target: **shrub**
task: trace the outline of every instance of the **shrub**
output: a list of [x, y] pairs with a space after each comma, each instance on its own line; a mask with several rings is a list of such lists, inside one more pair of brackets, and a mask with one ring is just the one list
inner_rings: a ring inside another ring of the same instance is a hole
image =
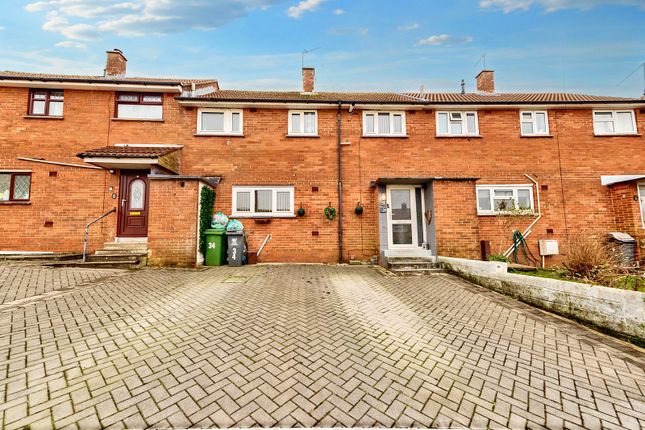
[[199, 249], [203, 254], [206, 250], [206, 245], [204, 231], [211, 227], [211, 222], [215, 197], [215, 192], [209, 186], [204, 186], [201, 191], [200, 200], [201, 205], [199, 223]]
[[507, 262], [507, 263], [511, 261], [508, 258], [502, 254], [493, 254], [488, 257], [489, 261]]
[[567, 254], [564, 256], [563, 265], [570, 276], [592, 281], [606, 285], [610, 284], [618, 274], [623, 272], [620, 262], [614, 250], [605, 242], [593, 236], [579, 236], [569, 242]]

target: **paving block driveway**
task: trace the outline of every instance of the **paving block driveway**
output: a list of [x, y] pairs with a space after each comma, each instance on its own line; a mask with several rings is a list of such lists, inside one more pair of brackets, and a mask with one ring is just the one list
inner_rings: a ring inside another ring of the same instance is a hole
[[[213, 426], [450, 426], [532, 428], [642, 428], [645, 424], [645, 384], [643, 350], [639, 350], [448, 275], [396, 278], [374, 268], [293, 265], [195, 270], [147, 269], [134, 272], [97, 272], [91, 280], [70, 276], [70, 286], [20, 300], [9, 300], [0, 305], [0, 425], [5, 428], [119, 428]], [[34, 268], [33, 279], [51, 275], [53, 269]], [[0, 289], [13, 288], [4, 281]], [[29, 294], [11, 293], [18, 298]]]

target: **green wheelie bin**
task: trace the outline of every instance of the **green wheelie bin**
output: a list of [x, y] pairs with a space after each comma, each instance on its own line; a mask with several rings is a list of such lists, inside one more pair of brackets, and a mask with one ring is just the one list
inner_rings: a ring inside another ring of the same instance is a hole
[[227, 242], [226, 231], [223, 229], [206, 229], [204, 232], [205, 235], [206, 245], [205, 261], [204, 262], [206, 266], [221, 266], [226, 264], [227, 260]]

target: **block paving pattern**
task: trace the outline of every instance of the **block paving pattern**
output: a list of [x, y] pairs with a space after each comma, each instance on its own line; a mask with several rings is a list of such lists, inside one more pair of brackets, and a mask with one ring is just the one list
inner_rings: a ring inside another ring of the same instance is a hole
[[374, 268], [294, 265], [282, 266], [259, 265], [240, 268], [216, 268], [201, 270], [146, 269], [108, 278], [0, 311], [0, 427], [11, 430], [29, 425], [31, 429], [66, 428], [96, 429], [101, 428], [273, 426], [391, 426], [501, 428], [642, 428], [645, 424], [645, 366], [641, 350], [448, 275], [397, 278]]

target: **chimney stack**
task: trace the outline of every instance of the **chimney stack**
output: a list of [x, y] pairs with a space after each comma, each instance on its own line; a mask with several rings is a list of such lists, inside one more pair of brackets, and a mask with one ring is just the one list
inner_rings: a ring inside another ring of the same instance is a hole
[[314, 93], [315, 75], [315, 69], [310, 67], [302, 67], [303, 93]]
[[126, 72], [126, 66], [127, 60], [122, 51], [118, 49], [114, 49], [107, 52], [107, 56], [106, 65], [104, 72], [104, 76], [125, 76]]
[[479, 92], [490, 93], [495, 93], [494, 78], [494, 70], [483, 70], [476, 76], [477, 84], [477, 89]]

